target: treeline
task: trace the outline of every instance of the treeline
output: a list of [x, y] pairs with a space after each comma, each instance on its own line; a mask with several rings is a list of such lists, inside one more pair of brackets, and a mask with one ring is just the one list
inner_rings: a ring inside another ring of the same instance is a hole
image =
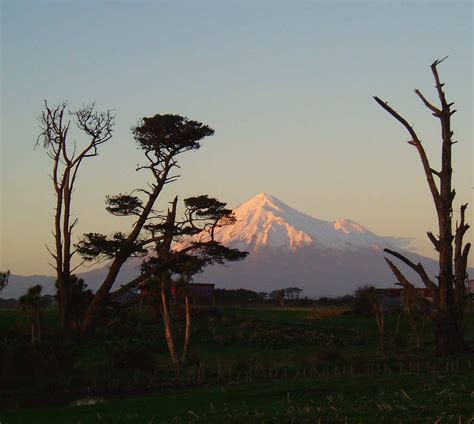
[[[10, 298], [11, 299], [6, 299], [0, 298], [0, 309], [16, 309], [20, 308], [20, 304], [18, 299]], [[51, 295], [43, 295], [45, 296], [41, 296], [41, 304], [46, 308], [52, 307], [56, 305], [56, 301], [55, 296]]]
[[354, 296], [348, 295], [337, 297], [323, 297], [316, 299], [311, 299], [307, 297], [293, 296], [294, 288], [277, 290], [269, 293], [265, 292], [256, 292], [251, 290], [241, 289], [215, 289], [214, 294], [216, 305], [244, 305], [251, 304], [255, 305], [276, 304], [281, 305], [283, 300], [283, 305], [304, 306], [351, 306], [354, 302]]

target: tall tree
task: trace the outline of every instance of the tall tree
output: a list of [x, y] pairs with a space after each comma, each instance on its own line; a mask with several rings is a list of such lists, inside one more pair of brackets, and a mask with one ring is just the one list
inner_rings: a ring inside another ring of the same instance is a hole
[[415, 263], [398, 252], [385, 248], [386, 252], [400, 260], [417, 273], [424, 284], [431, 294], [433, 301], [429, 301], [421, 295], [393, 262], [386, 258], [387, 263], [402, 287], [411, 292], [419, 304], [434, 323], [437, 350], [440, 354], [461, 353], [469, 350], [464, 338], [465, 322], [464, 318], [467, 295], [466, 289], [468, 256], [471, 244], [462, 242], [469, 225], [465, 221], [466, 203], [460, 206], [460, 217], [456, 224], [454, 231], [452, 222], [454, 197], [456, 193], [452, 186], [452, 147], [457, 141], [453, 141], [453, 131], [451, 125], [451, 117], [457, 111], [452, 108], [454, 103], [447, 101], [444, 89], [444, 83], [441, 82], [437, 67], [445, 58], [431, 63], [431, 68], [440, 105], [435, 105], [424, 96], [417, 88], [415, 92], [422, 102], [440, 122], [441, 132], [441, 170], [436, 170], [431, 166], [423, 145], [412, 125], [386, 102], [377, 97], [373, 97], [379, 105], [401, 124], [408, 132], [410, 136], [408, 143], [416, 148], [427, 180], [438, 218], [439, 235], [435, 236], [431, 231], [426, 234], [438, 253], [439, 273], [436, 283], [430, 278], [421, 263]]
[[[59, 304], [62, 328], [67, 328], [69, 324], [69, 308], [70, 286], [74, 283], [72, 274], [77, 267], [73, 268], [71, 262], [75, 252], [73, 248], [72, 235], [78, 220], [72, 218], [72, 198], [79, 170], [84, 160], [98, 155], [98, 147], [111, 139], [114, 123], [114, 115], [109, 111], [100, 113], [95, 110], [94, 104], [85, 106], [74, 112], [67, 111], [67, 103], [63, 103], [57, 106], [50, 106], [45, 100], [45, 106], [40, 118], [41, 132], [37, 140], [37, 145], [41, 144], [54, 164], [51, 176], [56, 198], [56, 204], [54, 216], [54, 248], [48, 250], [54, 260], [59, 293]], [[71, 122], [69, 117], [73, 118], [74, 122], [85, 138], [82, 149], [78, 147], [75, 141], [70, 141], [69, 134]]]
[[[155, 219], [165, 219], [153, 208], [165, 185], [176, 181], [179, 176], [172, 172], [178, 167], [177, 157], [182, 153], [199, 149], [201, 140], [214, 134], [214, 130], [206, 125], [177, 115], [170, 114], [158, 115], [148, 118], [144, 118], [132, 131], [138, 147], [144, 154], [146, 162], [143, 166], [139, 166], [137, 171], [143, 170], [148, 172], [152, 179], [147, 188], [140, 188], [133, 193], [110, 196], [106, 199], [108, 212], [117, 216], [136, 217], [131, 229], [128, 233], [117, 233], [110, 237], [102, 234], [89, 233], [76, 245], [80, 253], [85, 260], [94, 260], [98, 258], [107, 258], [112, 259], [108, 272], [100, 287], [95, 294], [84, 317], [81, 328], [82, 333], [87, 333], [92, 330], [98, 310], [107, 298], [121, 268], [129, 257], [145, 255], [147, 248], [157, 242], [157, 238], [147, 233], [146, 226]], [[160, 269], [147, 270], [148, 274], [144, 275], [125, 285], [125, 290], [135, 287], [142, 281], [153, 273], [157, 274], [166, 269], [166, 264], [159, 263]], [[134, 194], [144, 195], [144, 201]]]

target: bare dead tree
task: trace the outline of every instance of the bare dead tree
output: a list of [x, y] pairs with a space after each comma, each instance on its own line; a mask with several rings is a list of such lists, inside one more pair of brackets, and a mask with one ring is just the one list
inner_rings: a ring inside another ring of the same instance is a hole
[[433, 300], [429, 301], [421, 295], [393, 262], [385, 258], [390, 268], [401, 286], [411, 293], [424, 313], [433, 321], [434, 325], [437, 352], [441, 354], [461, 353], [469, 350], [464, 337], [465, 323], [464, 316], [467, 297], [466, 287], [467, 277], [467, 262], [471, 243], [463, 243], [463, 238], [469, 226], [465, 221], [466, 204], [461, 205], [459, 218], [453, 231], [452, 219], [454, 198], [456, 193], [452, 186], [452, 147], [457, 141], [453, 141], [453, 131], [451, 127], [451, 117], [457, 111], [451, 108], [454, 103], [447, 101], [443, 84], [440, 79], [437, 67], [445, 58], [431, 63], [431, 68], [440, 105], [433, 104], [417, 88], [415, 92], [422, 102], [440, 122], [441, 130], [441, 170], [436, 170], [431, 166], [423, 145], [412, 125], [399, 113], [378, 97], [374, 97], [375, 101], [404, 127], [411, 137], [408, 143], [416, 148], [427, 180], [438, 218], [439, 233], [436, 237], [431, 231], [426, 234], [438, 253], [439, 271], [436, 283], [429, 277], [422, 264], [413, 262], [400, 253], [386, 248], [386, 252], [395, 257], [416, 272], [431, 294]]
[[[72, 274], [77, 267], [72, 268], [71, 261], [75, 253], [72, 243], [73, 230], [77, 223], [77, 218], [72, 220], [72, 198], [80, 167], [85, 159], [98, 156], [98, 147], [111, 139], [114, 123], [114, 115], [109, 111], [102, 113], [96, 112], [94, 104], [85, 106], [74, 112], [67, 111], [67, 102], [51, 107], [45, 100], [43, 112], [40, 117], [41, 132], [37, 140], [37, 145], [42, 145], [51, 159], [53, 164], [51, 177], [56, 198], [53, 235], [55, 241], [54, 248], [46, 247], [54, 260], [53, 268], [55, 268], [58, 285], [61, 322], [63, 328], [68, 328], [68, 307], [71, 279]], [[72, 117], [79, 130], [87, 137], [81, 148], [69, 140], [70, 121], [69, 117]]]

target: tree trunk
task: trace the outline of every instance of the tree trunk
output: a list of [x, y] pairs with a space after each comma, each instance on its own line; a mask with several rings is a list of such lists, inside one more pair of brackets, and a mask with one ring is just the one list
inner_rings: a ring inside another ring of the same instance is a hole
[[384, 322], [384, 315], [382, 310], [377, 300], [377, 303], [374, 308], [374, 312], [377, 324], [380, 345], [381, 349], [385, 349], [385, 334], [384, 329], [385, 331]]
[[70, 225], [71, 203], [71, 198], [70, 175], [71, 169], [69, 164], [65, 170], [64, 183], [64, 202], [63, 225], [62, 231], [63, 237], [63, 270], [62, 274], [63, 282], [63, 286], [61, 299], [63, 303], [62, 306], [62, 327], [66, 329], [70, 328], [70, 321], [71, 319], [69, 309], [69, 305], [71, 293], [70, 284], [71, 286], [71, 230]]
[[185, 335], [183, 348], [182, 359], [181, 357], [182, 362], [186, 362], [188, 354], [190, 342], [191, 332], [191, 323], [192, 325], [191, 316], [189, 298], [187, 292], [185, 295], [185, 308], [186, 320]]
[[35, 326], [34, 321], [32, 318], [31, 325], [31, 339], [32, 345], [35, 345], [36, 338], [35, 337]]
[[452, 316], [447, 316], [440, 313], [433, 321], [435, 329], [436, 351], [439, 355], [448, 355], [460, 353], [467, 353], [470, 351], [469, 346], [465, 343], [463, 326]]
[[116, 257], [112, 263], [109, 269], [108, 275], [103, 283], [97, 291], [88, 308], [85, 314], [81, 324], [81, 333], [84, 335], [91, 333], [98, 310], [104, 300], [107, 296], [125, 260], [120, 257]]
[[163, 277], [161, 283], [161, 294], [162, 304], [163, 318], [165, 330], [165, 336], [170, 355], [173, 363], [177, 367], [179, 367], [179, 362], [177, 354], [174, 340], [173, 336], [171, 320], [169, 313], [168, 304], [168, 300], [166, 295], [165, 278], [167, 277]]
[[[108, 295], [122, 266], [130, 255], [126, 252], [118, 252], [113, 261], [109, 269], [109, 271], [104, 281], [94, 296], [86, 312], [81, 325], [81, 333], [85, 335], [91, 332], [99, 308]], [[164, 186], [170, 168], [168, 166], [164, 173], [163, 180], [157, 184], [148, 199], [147, 203], [140, 216], [127, 238], [127, 242], [131, 245], [135, 242], [147, 220], [148, 216], [152, 210], [155, 202]]]
[[57, 201], [55, 215], [55, 244], [56, 276], [58, 285], [59, 297], [59, 304], [61, 327], [65, 329], [66, 323], [66, 305], [67, 301], [63, 271], [63, 253], [62, 240], [61, 225], [62, 203], [63, 202], [62, 191], [57, 191]]
[[40, 315], [41, 313], [39, 309], [36, 312], [36, 324], [37, 342], [40, 343], [41, 343], [41, 317]]

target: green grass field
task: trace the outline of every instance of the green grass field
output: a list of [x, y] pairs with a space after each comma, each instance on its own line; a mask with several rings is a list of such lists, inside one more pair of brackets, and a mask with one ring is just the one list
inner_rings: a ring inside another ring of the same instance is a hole
[[[364, 422], [445, 422], [466, 423], [474, 419], [474, 362], [471, 357], [443, 359], [433, 355], [433, 340], [429, 323], [425, 325], [423, 346], [416, 350], [408, 322], [402, 318], [399, 337], [385, 349], [380, 348], [374, 318], [364, 316], [327, 314], [329, 318], [313, 319], [320, 316], [306, 309], [250, 308], [199, 308], [194, 311], [192, 341], [194, 364], [182, 370], [178, 383], [167, 353], [161, 322], [151, 321], [147, 315], [139, 314], [119, 327], [100, 331], [93, 338], [80, 342], [71, 342], [75, 364], [66, 372], [53, 369], [49, 375], [32, 367], [32, 374], [12, 378], [4, 369], [0, 389], [5, 407], [0, 413], [0, 423], [65, 423], [114, 422], [159, 423], [284, 422]], [[4, 344], [28, 341], [28, 325], [20, 311], [0, 311], [0, 333]], [[131, 357], [123, 369], [113, 365], [115, 352], [124, 346], [130, 346], [152, 358], [153, 372], [139, 367], [142, 356]], [[64, 342], [59, 337], [56, 311], [48, 310], [45, 316], [45, 345]], [[70, 406], [76, 399], [104, 397], [107, 402], [86, 406]], [[386, 338], [390, 341], [396, 326], [397, 316], [386, 315]], [[474, 346], [474, 318], [471, 314], [467, 324], [467, 339]], [[178, 312], [176, 317], [178, 346], [181, 340], [183, 323]]]
[[474, 419], [474, 399], [472, 375], [446, 375], [435, 373], [424, 373], [389, 376], [290, 380], [261, 383], [217, 386], [177, 392], [167, 391], [132, 399], [118, 399], [95, 405], [52, 408], [41, 408], [0, 413], [1, 423], [98, 423], [102, 422], [149, 423], [270, 423], [274, 422], [299, 423], [335, 422], [364, 423], [382, 422], [401, 423], [467, 423]]

